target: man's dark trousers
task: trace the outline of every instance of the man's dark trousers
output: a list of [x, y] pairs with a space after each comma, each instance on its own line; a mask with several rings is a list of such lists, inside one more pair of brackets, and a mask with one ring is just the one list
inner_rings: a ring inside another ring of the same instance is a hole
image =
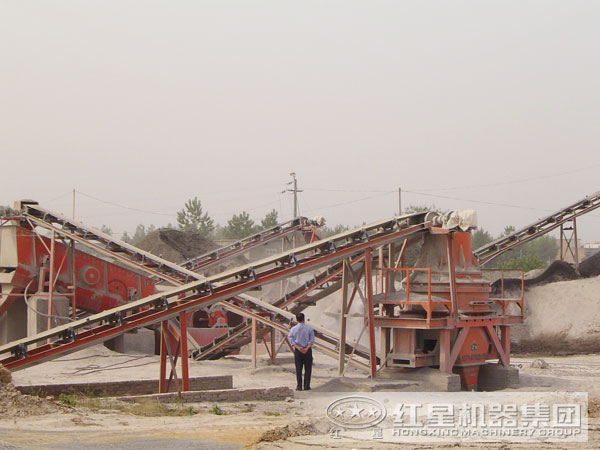
[[[294, 350], [295, 358], [295, 362], [297, 381], [297, 388], [300, 389], [303, 387], [305, 391], [306, 390], [310, 389], [310, 385], [312, 368], [313, 359], [312, 354], [312, 348], [311, 348], [304, 354], [297, 349]], [[302, 383], [302, 370], [303, 366], [305, 371], [304, 378], [304, 383]]]

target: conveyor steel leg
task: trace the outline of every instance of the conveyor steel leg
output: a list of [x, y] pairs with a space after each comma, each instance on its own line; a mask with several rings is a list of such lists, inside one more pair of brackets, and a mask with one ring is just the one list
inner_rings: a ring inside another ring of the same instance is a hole
[[506, 360], [507, 365], [510, 365], [510, 326], [500, 326], [500, 334], [501, 332], [500, 341], [505, 354]]
[[450, 373], [452, 370], [452, 365], [454, 365], [450, 362], [451, 350], [451, 329], [440, 329], [440, 340], [439, 344], [440, 356], [440, 372]]
[[183, 391], [190, 391], [189, 378], [189, 368], [188, 363], [189, 363], [187, 335], [187, 319], [188, 313], [184, 311], [180, 313], [180, 346], [179, 344], [182, 369], [182, 377]]
[[370, 356], [370, 372], [371, 378], [375, 378], [377, 370], [376, 361], [376, 349], [374, 325], [374, 305], [373, 301], [372, 256], [371, 248], [367, 248], [365, 251], [365, 274], [367, 305], [367, 315], [369, 336]]
[[257, 326], [256, 319], [252, 318], [251, 323], [251, 339], [252, 337], [251, 345], [252, 365], [253, 369], [257, 367], [257, 335], [256, 337], [257, 331]]

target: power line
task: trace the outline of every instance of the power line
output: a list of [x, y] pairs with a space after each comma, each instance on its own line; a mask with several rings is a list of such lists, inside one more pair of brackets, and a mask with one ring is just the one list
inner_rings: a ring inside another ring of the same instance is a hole
[[583, 168], [571, 171], [563, 172], [535, 177], [532, 177], [514, 180], [486, 184], [476, 185], [468, 185], [451, 187], [443, 188], [436, 188], [418, 189], [418, 191], [430, 191], [471, 189], [475, 188], [505, 186], [503, 185], [517, 184], [541, 180], [561, 176], [574, 174], [593, 169], [600, 166], [600, 164], [596, 164], [592, 165], [588, 165]]
[[396, 192], [395, 190], [393, 191], [387, 191], [380, 195], [376, 195], [362, 198], [345, 202], [338, 203], [325, 206], [314, 208], [310, 210], [305, 211], [305, 213], [308, 212], [316, 211], [328, 208], [331, 208], [359, 202], [391, 194], [392, 193]]
[[164, 213], [152, 211], [145, 210], [131, 207], [119, 204], [114, 202], [103, 200], [80, 191], [75, 192], [79, 194], [102, 203], [114, 206], [125, 209], [143, 213], [158, 215], [171, 217], [175, 217], [175, 213]]
[[431, 194], [415, 191], [403, 189], [402, 193], [403, 192], [411, 193], [412, 194], [431, 197], [438, 198], [442, 198], [468, 202], [475, 203], [484, 204], [494, 206], [506, 207], [522, 209], [542, 211], [547, 212], [552, 210], [524, 206], [491, 202], [460, 198], [456, 197], [439, 195], [435, 194]]
[[[505, 207], [528, 210], [545, 212], [549, 212], [551, 213], [557, 211], [554, 209], [545, 209], [525, 206], [500, 203], [467, 199], [455, 197], [438, 195], [434, 194], [430, 194], [416, 191], [403, 190], [403, 192], [407, 192], [412, 194], [433, 197], [449, 199], [460, 201], [482, 204], [493, 206]], [[588, 212], [587, 216], [592, 217], [599, 217], [598, 215], [590, 214]]]
[[308, 191], [312, 191], [335, 192], [343, 192], [348, 193], [352, 192], [359, 193], [387, 193], [391, 191], [387, 190], [372, 190], [350, 189], [339, 189], [317, 188], [304, 188], [304, 190]]

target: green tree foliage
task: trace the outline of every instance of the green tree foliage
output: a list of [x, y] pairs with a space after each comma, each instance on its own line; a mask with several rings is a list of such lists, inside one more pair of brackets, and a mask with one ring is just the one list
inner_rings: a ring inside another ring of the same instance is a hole
[[132, 243], [132, 239], [131, 238], [126, 231], [121, 235], [120, 240], [121, 240], [127, 243]]
[[507, 269], [523, 269], [525, 272], [536, 269], [541, 269], [545, 268], [547, 264], [537, 255], [531, 254], [526, 256], [518, 258], [513, 258], [505, 261], [497, 265], [498, 268]]
[[[558, 249], [558, 245], [556, 241], [553, 237], [547, 235], [543, 235], [535, 239], [512, 249], [502, 254], [493, 260], [492, 264], [499, 268], [508, 268], [507, 265], [511, 268], [521, 268], [520, 264], [526, 264], [522, 269], [531, 270], [529, 267], [538, 268], [544, 268], [557, 257]], [[515, 231], [515, 227], [511, 226], [506, 226], [503, 231], [501, 237], [511, 234]], [[541, 267], [533, 267], [541, 265]]]
[[558, 254], [559, 248], [558, 244], [554, 238], [548, 235], [543, 235], [531, 241], [524, 245], [525, 251], [525, 255], [532, 254], [537, 255], [540, 259], [546, 263], [548, 263], [556, 259]]
[[223, 236], [228, 239], [241, 239], [248, 236], [252, 234], [256, 231], [255, 225], [253, 220], [252, 220], [247, 212], [244, 211], [238, 215], [234, 214], [232, 218], [228, 222], [227, 226], [223, 230]]
[[475, 250], [493, 241], [494, 239], [492, 235], [488, 232], [483, 229], [478, 229], [473, 232], [472, 237], [472, 249]]
[[16, 211], [10, 207], [8, 206], [0, 206], [0, 217], [7, 216], [11, 216], [17, 213], [16, 212]]
[[272, 209], [269, 213], [268, 212], [263, 220], [262, 218], [261, 225], [262, 229], [266, 229], [274, 227], [278, 224], [278, 212], [274, 209]]
[[429, 206], [427, 205], [409, 205], [408, 207], [404, 209], [403, 214], [409, 214], [421, 212], [426, 212], [430, 211], [437, 212], [441, 214], [443, 211], [439, 208], [434, 205]]
[[201, 237], [208, 238], [214, 229], [214, 222], [208, 215], [208, 213], [203, 213], [201, 202], [196, 197], [187, 201], [183, 209], [177, 212], [177, 221], [179, 229], [186, 231], [191, 231], [200, 234]]
[[146, 232], [145, 226], [143, 224], [139, 224], [136, 228], [135, 232], [132, 238], [133, 245], [134, 244], [136, 244], [143, 240], [147, 233]]
[[339, 224], [337, 225], [336, 225], [332, 228], [325, 226], [321, 228], [321, 234], [323, 238], [331, 237], [331, 236], [350, 230], [350, 227], [345, 225]]
[[111, 228], [110, 227], [106, 225], [102, 225], [100, 228], [100, 231], [111, 236], [112, 236], [113, 233]]
[[501, 237], [503, 236], [507, 236], [515, 232], [516, 230], [516, 228], [514, 226], [510, 225], [506, 226], [505, 227], [502, 234], [501, 233]]

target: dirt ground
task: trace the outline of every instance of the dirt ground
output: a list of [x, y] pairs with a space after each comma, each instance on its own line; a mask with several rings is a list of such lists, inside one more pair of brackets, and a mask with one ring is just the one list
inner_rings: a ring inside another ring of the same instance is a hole
[[[393, 449], [454, 447], [454, 444], [404, 445], [354, 441], [335, 441], [330, 438], [323, 407], [336, 389], [337, 375], [336, 361], [316, 353], [312, 391], [298, 392], [286, 401], [222, 403], [217, 405], [204, 403], [181, 405], [190, 409], [190, 414], [147, 417], [102, 403], [66, 405], [60, 402], [31, 416], [22, 417], [18, 414], [0, 414], [0, 448], [54, 449], [97, 448], [187, 448], [228, 449], [244, 448], [263, 449], [362, 448]], [[506, 391], [589, 391], [593, 413], [590, 421], [589, 442], [583, 444], [461, 444], [461, 447], [505, 449], [536, 448], [600, 448], [600, 426], [598, 400], [600, 396], [600, 354], [560, 357], [544, 357], [545, 364], [541, 364], [535, 357], [515, 356], [511, 362], [520, 369], [520, 384]], [[158, 373], [157, 356], [117, 354], [99, 345], [13, 374], [13, 382], [18, 385], [105, 380], [155, 378]], [[215, 361], [191, 362], [191, 375], [232, 374], [235, 388], [289, 386], [295, 385], [293, 362], [290, 354], [284, 354], [276, 366], [269, 366], [263, 354], [257, 369], [253, 369], [247, 356], [230, 357]], [[367, 381], [363, 373], [351, 368], [344, 380], [346, 384], [355, 384], [358, 390]], [[402, 389], [409, 391], [436, 390], [425, 383], [407, 383]]]
[[[103, 448], [124, 449], [136, 448], [153, 449], [281, 449], [305, 450], [317, 448], [340, 449], [358, 448], [392, 449], [429, 449], [455, 447], [455, 443], [437, 444], [388, 444], [374, 441], [334, 440], [328, 435], [330, 425], [324, 414], [326, 404], [340, 392], [364, 392], [373, 388], [364, 373], [354, 368], [348, 369], [342, 381], [337, 375], [337, 361], [317, 353], [313, 373], [312, 391], [298, 392], [285, 401], [206, 404], [175, 405], [175, 410], [166, 410], [158, 405], [145, 405], [139, 410], [128, 409], [119, 404], [81, 398], [64, 398], [60, 401], [19, 396], [14, 389], [5, 386], [0, 394], [0, 448], [55, 449]], [[565, 391], [588, 392], [590, 400], [589, 442], [585, 443], [559, 444], [521, 444], [507, 443], [489, 444], [461, 443], [462, 448], [518, 449], [559, 448], [588, 449], [600, 447], [600, 276], [556, 282], [532, 287], [526, 292], [525, 324], [513, 327], [513, 351], [512, 364], [520, 370], [519, 383], [504, 392], [546, 392]], [[100, 345], [11, 374], [15, 385], [112, 381], [138, 379], [156, 379], [159, 371], [158, 357], [153, 355], [115, 353]], [[293, 359], [291, 353], [282, 353], [274, 366], [269, 365], [263, 353], [257, 369], [252, 368], [248, 354], [212, 361], [190, 361], [190, 376], [232, 375], [235, 388], [295, 386]], [[439, 388], [413, 376], [409, 381], [386, 379], [386, 383], [395, 382], [393, 390], [401, 392], [435, 392]], [[331, 326], [339, 315], [333, 303], [310, 307], [307, 314], [322, 326]]]

